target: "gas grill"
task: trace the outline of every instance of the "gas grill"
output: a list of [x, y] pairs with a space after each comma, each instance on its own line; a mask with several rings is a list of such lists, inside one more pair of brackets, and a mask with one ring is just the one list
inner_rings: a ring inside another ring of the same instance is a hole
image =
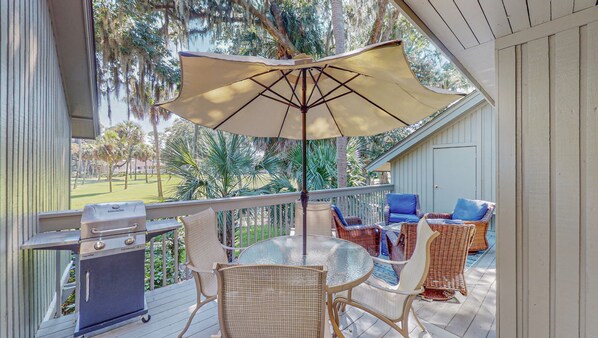
[[[75, 330], [75, 337], [105, 329], [115, 324], [145, 315], [148, 313], [144, 292], [144, 273], [146, 229], [146, 215], [143, 201], [91, 204], [85, 206], [81, 220], [79, 256], [77, 270], [77, 293], [76, 297], [77, 323]], [[147, 318], [141, 318], [145, 322], [151, 318], [148, 314]]]

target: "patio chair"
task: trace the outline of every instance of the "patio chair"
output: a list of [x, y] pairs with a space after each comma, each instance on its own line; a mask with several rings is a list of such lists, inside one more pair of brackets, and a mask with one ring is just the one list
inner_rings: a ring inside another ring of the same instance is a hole
[[[185, 327], [179, 334], [179, 338], [183, 336], [190, 326], [195, 315], [201, 307], [210, 302], [217, 299], [217, 279], [213, 267], [214, 263], [227, 263], [228, 261], [226, 250], [237, 250], [243, 248], [232, 248], [221, 244], [218, 238], [216, 213], [210, 208], [199, 213], [182, 218], [185, 234], [185, 242], [187, 258], [187, 266], [191, 271], [196, 284], [197, 296], [197, 300], [196, 307], [191, 314]], [[202, 295], [204, 298], [203, 302], [201, 299]]]
[[461, 198], [457, 202], [453, 213], [429, 213], [424, 216], [428, 219], [450, 219], [461, 220], [465, 223], [475, 225], [475, 236], [472, 244], [468, 251], [475, 252], [488, 249], [488, 244], [486, 236], [487, 230], [495, 208], [495, 203], [486, 201], [465, 199]]
[[325, 326], [327, 322], [325, 318], [326, 269], [321, 266], [300, 267], [279, 265], [240, 265], [216, 264], [215, 269], [218, 279], [218, 313], [222, 337], [229, 338], [294, 337], [298, 338], [309, 337], [324, 337], [326, 331]]
[[[419, 194], [407, 194], [389, 193], [387, 196], [387, 202], [384, 208], [384, 217], [385, 225], [387, 226], [392, 223], [411, 222], [417, 223], [423, 216], [423, 214], [420, 209]], [[387, 256], [389, 255], [385, 239], [386, 237], [386, 231], [384, 228], [382, 232], [381, 254]]]
[[[431, 244], [430, 253], [430, 266], [428, 275], [423, 284], [425, 291], [421, 297], [434, 300], [448, 300], [454, 296], [456, 290], [467, 296], [467, 287], [464, 272], [468, 251], [474, 238], [475, 228], [474, 224], [448, 224], [442, 223], [432, 224], [433, 220], [429, 220], [431, 229], [439, 234], [438, 238]], [[415, 223], [402, 223], [400, 233], [388, 232], [386, 239], [389, 250], [390, 260], [400, 261], [411, 258], [417, 248], [419, 225]], [[392, 265], [395, 271], [399, 276], [401, 272], [400, 266]]]
[[[333, 235], [332, 228], [332, 221], [331, 202], [313, 202], [309, 201], [307, 208], [307, 229], [308, 235], [314, 235], [331, 236]], [[295, 230], [294, 235], [303, 235], [303, 221], [302, 219], [303, 211], [300, 200], [295, 203]]]
[[420, 209], [419, 194], [405, 194], [389, 193], [387, 196], [387, 203], [384, 208], [384, 216], [385, 224], [388, 225], [392, 223], [409, 222], [414, 222], [416, 223], [424, 216]]
[[333, 222], [335, 225], [338, 238], [344, 239], [360, 245], [366, 249], [370, 255], [377, 257], [380, 251], [380, 247], [381, 229], [375, 225], [363, 225], [360, 217], [354, 216], [344, 217], [341, 211], [336, 205], [332, 205], [332, 212]]
[[371, 277], [364, 283], [352, 289], [351, 297], [339, 296], [334, 300], [333, 306], [334, 314], [337, 320], [339, 311], [345, 306], [352, 306], [369, 313], [381, 320], [396, 330], [404, 337], [409, 337], [409, 330], [408, 325], [409, 313], [410, 309], [418, 325], [425, 331], [426, 330], [417, 317], [412, 307], [412, 303], [416, 296], [424, 291], [422, 285], [427, 276], [430, 263], [430, 247], [432, 242], [439, 234], [431, 229], [423, 218], [418, 224], [418, 235], [415, 250], [410, 260], [406, 261], [391, 261], [373, 257], [376, 262], [394, 265], [404, 265], [400, 275], [399, 284], [395, 286], [390, 285], [381, 280]]

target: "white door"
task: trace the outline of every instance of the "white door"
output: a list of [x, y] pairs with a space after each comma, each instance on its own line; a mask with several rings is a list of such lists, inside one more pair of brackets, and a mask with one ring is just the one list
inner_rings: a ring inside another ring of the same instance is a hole
[[452, 212], [458, 198], [476, 199], [476, 184], [477, 180], [476, 173], [476, 146], [467, 146], [465, 147], [434, 148], [434, 176], [433, 180], [434, 184], [434, 212]]

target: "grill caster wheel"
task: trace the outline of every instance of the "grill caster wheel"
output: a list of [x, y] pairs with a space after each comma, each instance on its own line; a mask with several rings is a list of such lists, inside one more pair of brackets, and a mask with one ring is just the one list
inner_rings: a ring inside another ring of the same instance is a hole
[[144, 323], [146, 323], [150, 321], [151, 319], [151, 315], [148, 314], [147, 316], [147, 320], [146, 317], [142, 317], [141, 320]]

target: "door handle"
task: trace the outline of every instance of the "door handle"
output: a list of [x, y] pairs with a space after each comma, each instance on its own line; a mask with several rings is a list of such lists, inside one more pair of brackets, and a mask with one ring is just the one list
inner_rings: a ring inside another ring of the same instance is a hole
[[90, 273], [88, 270], [86, 273], [86, 292], [85, 301], [88, 302], [90, 297]]
[[438, 185], [434, 185], [434, 188], [437, 189], [440, 187]]

